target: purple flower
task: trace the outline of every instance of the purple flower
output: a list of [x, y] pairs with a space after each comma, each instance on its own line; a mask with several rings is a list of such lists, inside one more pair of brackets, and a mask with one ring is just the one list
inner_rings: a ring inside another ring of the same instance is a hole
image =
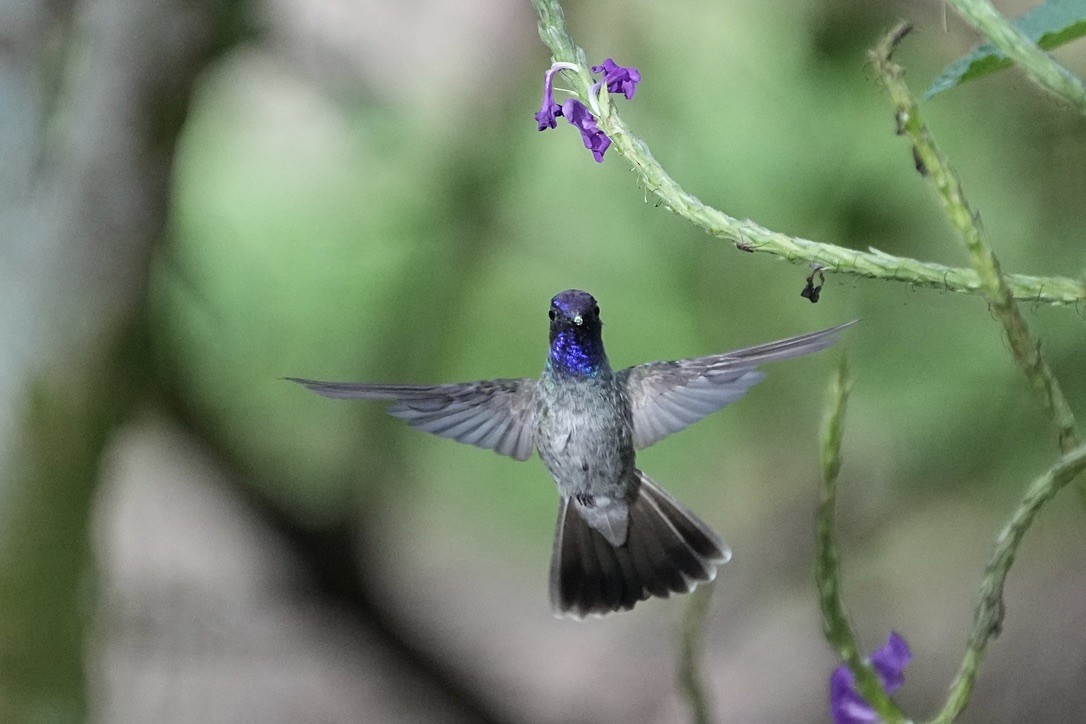
[[597, 127], [595, 119], [588, 110], [586, 106], [578, 100], [570, 98], [562, 104], [561, 114], [580, 131], [585, 147], [591, 151], [597, 162], [602, 162], [604, 153], [611, 143], [610, 139]]
[[545, 98], [543, 105], [540, 110], [534, 115], [539, 125], [539, 130], [542, 131], [548, 128], [555, 128], [557, 124], [556, 116], [561, 116], [561, 107], [553, 101], [553, 96], [548, 102]]
[[641, 76], [637, 68], [618, 66], [611, 58], [607, 58], [602, 65], [592, 67], [592, 72], [604, 74], [604, 80], [610, 93], [623, 93], [627, 99], [632, 99], [635, 93], [637, 84], [641, 81]]
[[535, 114], [535, 118], [539, 124], [538, 129], [542, 131], [548, 128], [555, 128], [557, 124], [556, 117], [562, 115], [561, 107], [557, 103], [554, 98], [553, 87], [553, 77], [562, 68], [556, 64], [546, 73], [545, 82], [544, 93], [540, 111]]
[[[880, 721], [878, 715], [870, 705], [856, 690], [854, 676], [847, 666], [841, 665], [834, 672], [830, 681], [830, 712], [835, 724], [858, 724]], [[868, 660], [875, 671], [887, 694], [891, 695], [903, 684], [903, 671], [911, 659], [911, 653], [905, 640], [897, 633], [891, 632], [884, 646], [872, 653]]]
[[[591, 151], [597, 162], [602, 162], [604, 154], [611, 143], [610, 138], [597, 127], [595, 118], [584, 103], [576, 99], [568, 99], [559, 106], [554, 97], [554, 76], [562, 69], [578, 71], [578, 66], [565, 62], [555, 62], [546, 73], [543, 97], [540, 110], [534, 115], [539, 131], [557, 127], [557, 117], [564, 117], [580, 131], [585, 147]], [[622, 93], [631, 100], [642, 77], [636, 68], [627, 68], [617, 65], [609, 57], [603, 64], [592, 68], [594, 73], [603, 73], [604, 79], [591, 87], [589, 101], [598, 112], [596, 94], [605, 82], [610, 93]]]

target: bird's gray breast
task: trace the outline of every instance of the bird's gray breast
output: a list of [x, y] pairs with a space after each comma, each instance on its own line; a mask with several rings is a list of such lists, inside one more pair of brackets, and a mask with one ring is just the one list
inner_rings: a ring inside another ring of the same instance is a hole
[[539, 386], [538, 447], [541, 457], [563, 495], [623, 497], [633, 480], [634, 456], [629, 399], [610, 372], [606, 371], [597, 378], [555, 377], [545, 372]]

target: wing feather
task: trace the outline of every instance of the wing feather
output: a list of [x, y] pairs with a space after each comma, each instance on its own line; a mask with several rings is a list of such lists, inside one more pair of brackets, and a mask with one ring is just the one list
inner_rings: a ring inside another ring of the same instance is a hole
[[532, 379], [502, 379], [468, 383], [433, 385], [350, 383], [287, 378], [323, 396], [342, 399], [361, 399], [393, 401], [387, 411], [416, 428], [436, 435], [504, 454], [519, 460], [526, 460], [535, 449], [536, 409], [536, 384]]
[[635, 447], [644, 448], [668, 435], [684, 428], [741, 397], [765, 376], [755, 368], [764, 363], [788, 359], [819, 351], [835, 344], [843, 330], [855, 324], [855, 320], [831, 328], [726, 353], [674, 361], [650, 363], [627, 368], [619, 372], [619, 378], [626, 386], [632, 408]]

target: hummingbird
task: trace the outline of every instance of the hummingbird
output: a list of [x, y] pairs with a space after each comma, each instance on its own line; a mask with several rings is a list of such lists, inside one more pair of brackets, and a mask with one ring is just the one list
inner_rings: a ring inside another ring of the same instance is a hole
[[642, 364], [615, 371], [611, 367], [603, 346], [600, 308], [592, 294], [571, 288], [552, 297], [549, 309], [549, 352], [540, 378], [499, 379], [455, 384], [377, 384], [286, 378], [326, 397], [392, 401], [388, 412], [420, 430], [526, 461], [536, 451], [558, 487], [560, 502], [550, 566], [550, 600], [555, 615], [579, 618], [633, 608], [638, 601], [692, 591], [698, 583], [714, 580], [718, 566], [730, 560], [731, 553], [719, 534], [637, 467], [635, 453], [738, 399], [763, 378], [759, 364], [794, 358], [829, 348], [854, 321], [819, 331], [720, 354]]

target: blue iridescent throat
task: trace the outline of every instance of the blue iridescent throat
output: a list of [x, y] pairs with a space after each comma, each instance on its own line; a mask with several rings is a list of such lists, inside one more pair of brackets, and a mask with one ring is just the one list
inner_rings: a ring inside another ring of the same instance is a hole
[[584, 333], [578, 334], [573, 330], [563, 330], [554, 335], [547, 364], [549, 368], [555, 371], [573, 375], [593, 377], [598, 376], [606, 362], [606, 357], [601, 339], [588, 337]]

